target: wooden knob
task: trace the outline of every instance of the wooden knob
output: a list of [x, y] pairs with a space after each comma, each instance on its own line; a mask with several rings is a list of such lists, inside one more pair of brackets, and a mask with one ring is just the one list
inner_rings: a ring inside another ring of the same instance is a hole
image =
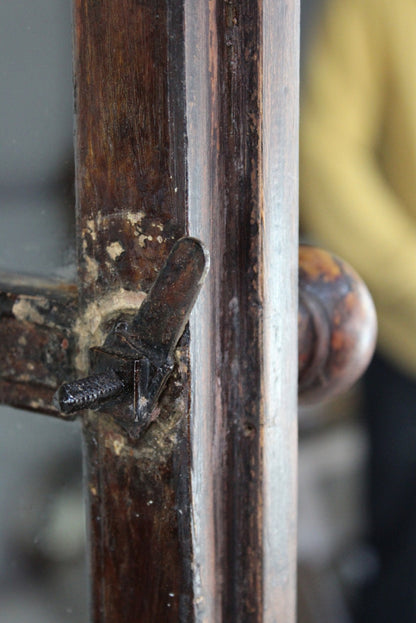
[[311, 404], [334, 396], [339, 393], [348, 389], [364, 372], [372, 357], [375, 346], [377, 330], [377, 323], [374, 304], [366, 286], [354, 270], [344, 261], [324, 250], [302, 244], [299, 249], [299, 302], [298, 325], [299, 377], [299, 399], [301, 403]]

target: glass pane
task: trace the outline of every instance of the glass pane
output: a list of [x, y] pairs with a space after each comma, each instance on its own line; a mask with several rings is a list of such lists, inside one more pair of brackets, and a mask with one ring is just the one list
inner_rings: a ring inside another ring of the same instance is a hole
[[82, 492], [81, 428], [79, 423], [67, 423], [46, 416], [0, 407], [0, 605], [0, 620], [9, 623], [60, 623], [64, 621], [79, 623], [87, 622], [87, 579], [85, 555], [85, 525]]
[[0, 3], [0, 168], [0, 269], [4, 269], [73, 279], [75, 273], [74, 252], [74, 219], [72, 122], [71, 0], [15, 0]]

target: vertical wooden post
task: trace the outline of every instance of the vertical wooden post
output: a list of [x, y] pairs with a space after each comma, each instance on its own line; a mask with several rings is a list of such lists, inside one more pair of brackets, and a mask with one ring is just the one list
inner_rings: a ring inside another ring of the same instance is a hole
[[[82, 307], [79, 328], [80, 347], [85, 349], [101, 340], [106, 323], [118, 310], [138, 306], [144, 292], [148, 290], [174, 241], [186, 232], [184, 140], [183, 21], [181, 3], [152, 0], [138, 2], [134, 0], [75, 0], [76, 165], [80, 287]], [[101, 623], [192, 621], [193, 605], [189, 470], [190, 456], [187, 412], [188, 392], [186, 337], [178, 354], [181, 362], [164, 395], [159, 419], [139, 441], [130, 440], [108, 416], [92, 413], [85, 419], [85, 437], [90, 524], [93, 621]], [[85, 360], [85, 353], [80, 352], [80, 368]]]
[[210, 277], [177, 354], [180, 363], [163, 396], [159, 418], [139, 441], [131, 441], [106, 415], [90, 414], [84, 421], [90, 512], [93, 621], [109, 623], [124, 621], [156, 622], [293, 622], [295, 565], [297, 216], [297, 76], [298, 0], [116, 0], [75, 0], [76, 160], [80, 282], [82, 312], [78, 327], [80, 372], [86, 365], [87, 349], [102, 339], [106, 323], [121, 309], [139, 304], [175, 239], [188, 231], [208, 244], [212, 259]]
[[299, 3], [267, 0], [221, 1], [188, 0], [185, 4], [189, 214], [191, 232], [208, 242], [213, 256], [210, 277], [191, 322], [192, 415], [192, 474], [194, 549], [196, 558], [195, 599], [198, 620], [217, 621], [289, 622], [295, 620], [296, 504], [296, 408], [297, 344], [296, 340], [297, 276], [297, 161]]

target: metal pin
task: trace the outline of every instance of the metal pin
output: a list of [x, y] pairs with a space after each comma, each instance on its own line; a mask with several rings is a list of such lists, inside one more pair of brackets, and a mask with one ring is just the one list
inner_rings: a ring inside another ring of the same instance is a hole
[[92, 375], [82, 379], [63, 384], [55, 394], [53, 399], [54, 405], [57, 409], [66, 414], [70, 414], [88, 408], [94, 409], [107, 400], [116, 397], [123, 392], [127, 384], [116, 370], [109, 370], [103, 373]]

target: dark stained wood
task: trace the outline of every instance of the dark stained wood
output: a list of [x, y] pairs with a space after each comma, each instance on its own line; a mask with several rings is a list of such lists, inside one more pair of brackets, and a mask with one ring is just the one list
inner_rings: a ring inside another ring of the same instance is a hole
[[[186, 233], [184, 135], [183, 19], [181, 6], [178, 2], [121, 0], [116, 3], [112, 1], [75, 0], [76, 162], [80, 281], [82, 310], [86, 318], [92, 305], [111, 295], [123, 306], [120, 290], [127, 296], [148, 290], [174, 241]], [[96, 622], [142, 621], [193, 621], [193, 604], [189, 470], [190, 466], [189, 425], [187, 418], [189, 395], [185, 339], [179, 354], [182, 364], [171, 379], [163, 396], [160, 417], [138, 441], [130, 440], [109, 416], [92, 414], [85, 419], [85, 437], [90, 505], [92, 592], [92, 618]]]
[[221, 561], [221, 621], [263, 621], [262, 534], [262, 434], [263, 400], [261, 384], [263, 375], [261, 321], [263, 300], [261, 266], [262, 262], [260, 233], [262, 204], [261, 188], [262, 142], [262, 47], [261, 3], [250, 1], [216, 3], [216, 45], [211, 48], [212, 62], [217, 64], [216, 79], [218, 150], [216, 167], [218, 192], [213, 207], [212, 254], [214, 258], [213, 275], [216, 280], [216, 310], [214, 337], [217, 354], [216, 375], [220, 381], [219, 410], [212, 413], [220, 432], [218, 462], [212, 465], [217, 482], [216, 487], [217, 542], [222, 544], [217, 559]]
[[199, 236], [210, 246], [212, 262], [210, 276], [191, 324], [192, 416], [193, 469], [192, 474], [196, 600], [198, 621], [294, 621], [296, 514], [296, 389], [292, 383], [296, 372], [296, 335], [297, 197], [297, 63], [298, 3], [235, 1], [205, 3], [201, 0], [186, 2], [186, 77], [188, 105], [188, 162], [190, 234]]
[[[91, 513], [94, 621], [190, 621], [292, 621], [294, 615], [296, 460], [296, 302], [297, 224], [296, 218], [297, 92], [298, 5], [257, 1], [185, 2], [183, 17], [180, 3], [121, 1], [117, 3], [77, 0], [75, 7], [75, 70], [77, 125], [77, 188], [81, 297], [85, 318], [92, 303], [119, 290], [147, 290], [174, 239], [186, 231], [188, 201], [190, 230], [208, 244], [213, 258], [210, 283], [191, 327], [193, 394], [189, 393], [188, 363], [179, 367], [180, 380], [173, 380], [163, 398], [161, 416], [138, 442], [132, 442], [105, 416], [91, 415], [85, 420]], [[187, 417], [189, 398], [192, 402], [190, 429]]]
[[77, 292], [74, 286], [9, 275], [7, 285], [3, 284], [0, 294], [0, 342], [1, 346], [0, 369], [0, 402], [17, 407], [41, 412], [61, 417], [52, 404], [52, 397], [58, 386], [67, 378], [72, 378], [76, 372], [74, 364], [75, 352], [75, 338], [73, 334], [73, 327], [77, 305]]
[[[85, 422], [85, 442], [88, 461], [87, 483], [90, 500], [90, 521], [93, 615], [93, 621], [192, 621], [191, 544], [189, 529], [189, 512], [190, 508], [187, 453], [187, 424], [179, 414], [172, 415], [169, 401], [182, 399], [170, 390], [157, 424], [138, 443], [127, 440], [122, 430], [117, 428], [111, 420], [101, 416], [100, 420], [91, 415]], [[183, 379], [176, 378], [174, 382], [178, 387]]]
[[178, 365], [161, 399], [159, 417], [139, 440], [131, 440], [109, 415], [90, 412], [83, 417], [91, 546], [92, 620], [96, 622], [143, 621], [290, 622], [294, 621], [296, 459], [296, 337], [297, 215], [296, 208], [298, 3], [264, 0], [194, 1], [76, 0], [74, 6], [74, 53], [76, 129], [76, 177], [79, 278], [79, 310], [73, 335], [76, 340], [70, 374], [83, 375], [88, 369], [88, 348], [101, 344], [109, 324], [120, 310], [138, 307], [175, 240], [190, 230], [210, 246], [212, 261], [210, 279], [191, 324], [177, 351]]
[[[120, 312], [137, 310], [176, 239], [188, 233], [200, 237], [210, 250], [212, 261], [210, 274], [190, 323], [176, 350], [177, 365], [160, 400], [158, 418], [138, 440], [129, 438], [110, 413], [84, 413], [84, 437], [91, 562], [91, 616], [94, 623], [146, 622], [295, 623], [297, 386], [297, 165], [299, 0], [74, 0], [75, 139], [79, 288], [0, 277], [7, 284], [0, 292], [0, 401], [56, 415], [51, 398], [59, 383], [88, 373], [88, 348], [102, 345], [111, 324]], [[308, 365], [318, 359], [314, 306], [304, 295], [299, 309], [300, 371], [304, 382]], [[309, 288], [315, 268], [302, 267], [301, 280]], [[345, 363], [336, 347], [335, 370]]]
[[120, 286], [147, 290], [174, 240], [184, 233], [186, 220], [185, 206], [184, 117], [181, 111], [183, 84], [180, 73], [183, 69], [180, 30], [182, 21], [180, 2], [120, 0], [115, 4], [109, 0], [102, 2], [80, 0], [75, 3], [75, 72], [77, 140], [76, 171], [76, 188], [79, 207], [78, 230], [82, 238], [79, 249], [80, 280], [84, 297], [88, 297]]

